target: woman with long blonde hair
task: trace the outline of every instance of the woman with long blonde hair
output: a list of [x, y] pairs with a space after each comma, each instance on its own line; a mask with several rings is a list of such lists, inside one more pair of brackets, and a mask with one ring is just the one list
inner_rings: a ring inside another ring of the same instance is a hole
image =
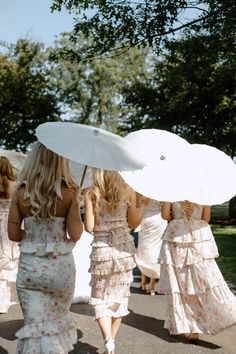
[[[18, 295], [25, 322], [25, 326], [15, 334], [18, 338], [17, 354], [34, 353], [38, 354], [45, 353], [68, 353], [77, 341], [76, 325], [69, 311], [73, 296], [75, 283], [75, 268], [72, 250], [76, 241], [80, 239], [83, 229], [80, 213], [79, 203], [77, 199], [77, 186], [71, 175], [69, 161], [52, 152], [39, 142], [37, 142], [29, 155], [21, 172], [18, 177], [9, 215], [8, 226], [9, 238], [13, 241], [20, 242], [20, 254], [19, 267], [16, 284]], [[24, 220], [24, 230], [20, 227]]]
[[18, 245], [8, 239], [7, 229], [8, 215], [12, 198], [15, 179], [13, 167], [7, 157], [0, 156], [0, 231], [1, 229], [0, 238], [0, 313], [7, 313], [8, 310], [12, 302], [11, 295], [11, 285], [15, 282], [17, 273], [18, 263], [19, 254]]
[[97, 320], [103, 336], [105, 349], [106, 353], [114, 353], [115, 344], [114, 344], [117, 333], [121, 323], [122, 317], [128, 314], [128, 300], [130, 293], [130, 285], [133, 280], [132, 270], [135, 266], [134, 257], [134, 245], [132, 236], [130, 234], [130, 228], [134, 229], [140, 222], [149, 199], [144, 198], [139, 209], [136, 209], [136, 196], [134, 191], [128, 187], [121, 177], [118, 172], [95, 169], [93, 175], [93, 183], [90, 192], [86, 193], [85, 200], [86, 213], [85, 216], [85, 227], [86, 231], [94, 233], [94, 238], [92, 243], [91, 262], [89, 271], [91, 272], [91, 299], [90, 303], [94, 306], [96, 320]]

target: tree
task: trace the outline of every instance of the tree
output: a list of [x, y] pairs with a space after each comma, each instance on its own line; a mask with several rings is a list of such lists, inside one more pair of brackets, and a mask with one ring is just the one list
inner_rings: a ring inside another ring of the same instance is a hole
[[10, 51], [4, 54], [0, 55], [0, 118], [1, 122], [0, 141], [1, 146], [10, 149], [20, 150], [25, 152], [30, 144], [36, 140], [34, 133], [36, 127], [40, 124], [49, 121], [59, 120], [59, 110], [57, 106], [57, 101], [55, 95], [50, 91], [49, 82], [47, 75], [47, 71], [41, 45], [37, 43], [30, 42], [26, 40], [19, 40], [15, 46], [12, 46]]
[[58, 95], [58, 99], [61, 103], [66, 117], [75, 122], [101, 127], [116, 132], [120, 116], [132, 111], [132, 107], [122, 106], [123, 99], [122, 92], [123, 88], [129, 85], [133, 82], [134, 78], [148, 76], [146, 69], [147, 63], [148, 49], [143, 50], [133, 49], [127, 53], [113, 58], [95, 58], [85, 61], [80, 61], [76, 56], [77, 54], [85, 51], [91, 44], [91, 39], [85, 38], [81, 35], [79, 41], [75, 43], [70, 40], [70, 34], [64, 34], [55, 44], [50, 50], [53, 69], [51, 72], [54, 87]]
[[236, 5], [234, 0], [219, 0], [215, 1], [209, 0], [198, 1], [192, 0], [148, 0], [133, 1], [113, 0], [106, 1], [84, 0], [54, 0], [52, 3], [52, 11], [56, 10], [61, 11], [63, 4], [69, 12], [75, 12], [76, 19], [74, 27], [73, 41], [77, 41], [77, 35], [81, 33], [94, 39], [93, 45], [86, 49], [85, 57], [92, 57], [97, 53], [106, 54], [115, 49], [121, 47], [125, 50], [134, 46], [152, 46], [157, 52], [163, 43], [170, 38], [170, 35], [179, 35], [185, 29], [195, 32], [202, 28], [209, 33], [215, 32], [219, 34], [223, 32], [234, 33], [235, 13]]
[[210, 144], [224, 150], [232, 156], [236, 154], [236, 120], [235, 91], [235, 70], [236, 62], [234, 52], [226, 47], [226, 42], [217, 42], [214, 36], [198, 35], [198, 36], [186, 38], [168, 43], [168, 50], [162, 58], [157, 61], [152, 78], [145, 82], [137, 82], [125, 92], [127, 104], [136, 107], [136, 114], [125, 119], [121, 128], [124, 131], [130, 131], [142, 128], [157, 128], [170, 130], [186, 138], [190, 142]]

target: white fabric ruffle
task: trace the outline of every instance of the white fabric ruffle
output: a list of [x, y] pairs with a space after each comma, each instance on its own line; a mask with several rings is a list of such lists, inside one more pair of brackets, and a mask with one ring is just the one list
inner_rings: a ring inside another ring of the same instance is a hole
[[53, 320], [43, 322], [28, 324], [26, 325], [17, 332], [16, 335], [18, 337], [17, 354], [22, 354], [20, 353], [29, 354], [42, 354], [66, 354], [73, 349], [73, 344], [77, 343], [77, 322], [73, 319], [71, 314], [67, 314], [67, 315], [61, 318]]
[[25, 240], [24, 240], [20, 242], [20, 249], [21, 253], [33, 254], [36, 256], [42, 257], [47, 255], [50, 254], [57, 255], [62, 254], [66, 254], [71, 252], [75, 245], [75, 243], [73, 242], [64, 242], [44, 243], [33, 243], [29, 241]]
[[197, 295], [184, 296], [177, 293], [168, 294], [169, 301], [168, 302], [172, 306], [168, 306], [166, 316], [164, 327], [170, 331], [170, 334], [179, 334], [183, 333], [187, 334], [192, 333], [198, 333], [215, 335], [229, 327], [236, 324], [236, 299], [226, 284], [218, 287], [210, 288], [203, 293], [196, 296]]
[[165, 264], [172, 265], [178, 268], [180, 268], [202, 262], [206, 260], [217, 258], [219, 255], [217, 246], [213, 238], [205, 242], [185, 243], [174, 243], [166, 241], [163, 241], [162, 247], [162, 251], [159, 258], [158, 262], [161, 264]]

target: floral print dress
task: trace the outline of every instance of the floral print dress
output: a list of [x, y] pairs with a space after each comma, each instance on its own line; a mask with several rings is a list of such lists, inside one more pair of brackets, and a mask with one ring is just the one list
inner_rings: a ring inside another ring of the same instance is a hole
[[10, 288], [8, 282], [15, 282], [18, 268], [19, 249], [18, 244], [9, 240], [7, 230], [8, 216], [11, 203], [11, 200], [0, 200], [0, 313], [6, 313], [11, 303], [11, 297]]
[[65, 222], [65, 218], [61, 217], [54, 217], [44, 220], [34, 217], [25, 217], [24, 222], [26, 237], [20, 244], [20, 250], [19, 269], [16, 283], [18, 295], [24, 317], [25, 323], [24, 327], [15, 334], [18, 338], [17, 354], [64, 354], [73, 349], [73, 344], [77, 342], [76, 324], [69, 311], [73, 297], [75, 282], [75, 268], [72, 250], [74, 246], [74, 242], [68, 242], [66, 234]]
[[161, 264], [161, 274], [158, 286], [158, 291], [167, 294], [168, 302], [166, 318], [164, 327], [169, 330], [171, 334], [186, 334], [193, 333], [216, 334], [230, 326], [236, 324], [236, 298], [228, 287], [216, 263], [214, 258], [218, 257], [218, 250], [210, 227], [207, 222], [201, 220], [203, 207], [192, 203], [193, 209], [185, 208], [183, 202], [176, 202], [172, 204], [173, 220], [169, 222], [166, 230], [163, 236], [163, 242], [160, 253], [159, 261]]
[[116, 211], [112, 213], [107, 210], [107, 201], [102, 199], [102, 203], [99, 218], [99, 222], [95, 225], [94, 232], [94, 238], [92, 243], [91, 262], [89, 270], [91, 274], [91, 297], [90, 304], [94, 305], [95, 313], [95, 318], [113, 317], [117, 318], [122, 317], [128, 314], [128, 299], [130, 295], [130, 285], [133, 280], [132, 270], [136, 265], [134, 259], [134, 243], [133, 238], [130, 234], [130, 229], [127, 222], [127, 214], [128, 202], [121, 202]]

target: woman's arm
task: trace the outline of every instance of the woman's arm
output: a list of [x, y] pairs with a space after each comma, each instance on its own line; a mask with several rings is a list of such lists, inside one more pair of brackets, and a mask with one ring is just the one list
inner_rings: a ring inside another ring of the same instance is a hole
[[8, 218], [8, 236], [11, 241], [19, 242], [22, 241], [25, 236], [25, 232], [22, 228], [21, 230], [22, 220], [23, 218], [20, 212], [19, 207], [17, 201], [17, 197], [16, 193], [15, 193], [12, 200]]
[[71, 203], [66, 218], [66, 228], [70, 239], [75, 242], [79, 240], [81, 237], [83, 230], [83, 224], [81, 219], [80, 208], [80, 204], [78, 200], [77, 199], [76, 193], [73, 193]]
[[140, 201], [139, 206], [137, 209], [136, 195], [135, 191], [131, 190], [130, 190], [129, 194], [129, 198], [130, 204], [128, 208], [128, 223], [131, 228], [134, 229], [139, 225], [142, 220], [145, 210], [146, 206], [149, 204], [150, 200], [149, 198], [144, 197], [140, 198]]
[[162, 218], [165, 220], [172, 220], [172, 214], [171, 210], [172, 206], [170, 202], [164, 202], [162, 206], [161, 213]]
[[89, 191], [85, 193], [85, 230], [90, 233], [92, 233], [94, 228], [95, 222], [95, 218], [94, 214], [92, 201], [91, 198], [91, 192]]
[[211, 207], [209, 206], [204, 206], [202, 213], [202, 220], [206, 221], [208, 223], [210, 222], [211, 216]]

